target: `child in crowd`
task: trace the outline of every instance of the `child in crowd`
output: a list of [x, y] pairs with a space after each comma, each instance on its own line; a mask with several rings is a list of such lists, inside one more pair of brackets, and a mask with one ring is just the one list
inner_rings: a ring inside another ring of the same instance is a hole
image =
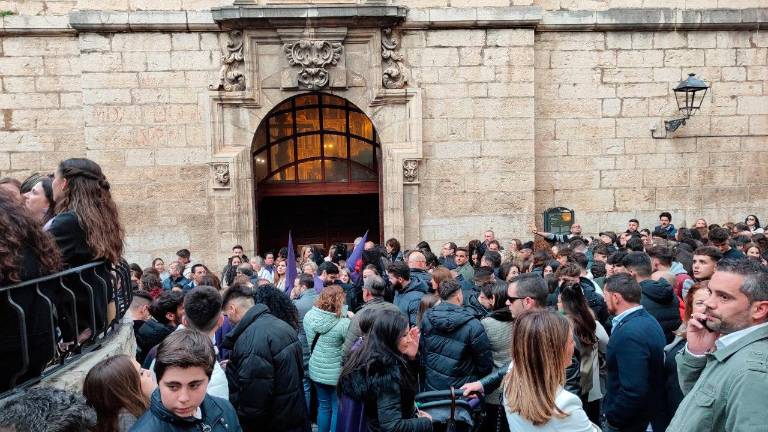
[[187, 328], [170, 334], [159, 346], [155, 364], [155, 370], [158, 386], [152, 395], [149, 409], [129, 431], [134, 432], [196, 431], [217, 432], [238, 432], [242, 430], [233, 407], [229, 402], [223, 399], [207, 395], [206, 391], [214, 368], [215, 354], [210, 338], [202, 333]]

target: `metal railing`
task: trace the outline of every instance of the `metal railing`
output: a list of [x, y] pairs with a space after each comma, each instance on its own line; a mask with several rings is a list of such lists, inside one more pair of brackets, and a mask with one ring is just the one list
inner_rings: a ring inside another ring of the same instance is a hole
[[[9, 286], [0, 287], [0, 304], [16, 316], [17, 334], [8, 334], [9, 329], [0, 329], [5, 340], [14, 340], [13, 349], [17, 348], [21, 368], [17, 371], [5, 371], [12, 374], [9, 381], [2, 383], [0, 399], [37, 383], [42, 379], [79, 360], [82, 356], [98, 349], [118, 328], [118, 324], [128, 310], [132, 297], [130, 270], [126, 261], [122, 260], [116, 265], [102, 261], [94, 262], [35, 279], [25, 281]], [[51, 358], [44, 358], [45, 366], [39, 375], [34, 371], [30, 371], [32, 350], [42, 346], [48, 349], [53, 348]], [[49, 340], [39, 340], [31, 334], [30, 319], [37, 326], [44, 322], [48, 327], [43, 333]], [[41, 308], [47, 312], [45, 317], [38, 316]], [[69, 340], [64, 340], [69, 327]]]

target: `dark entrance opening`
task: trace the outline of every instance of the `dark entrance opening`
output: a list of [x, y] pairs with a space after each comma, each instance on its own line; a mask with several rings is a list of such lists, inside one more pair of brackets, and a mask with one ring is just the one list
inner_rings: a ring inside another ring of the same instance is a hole
[[327, 250], [334, 243], [350, 243], [367, 230], [372, 241], [381, 242], [380, 181], [381, 148], [378, 137], [371, 121], [366, 114], [345, 99], [323, 93], [315, 92], [295, 96], [280, 103], [263, 119], [253, 138], [252, 158], [257, 208], [257, 237], [258, 252], [276, 251], [287, 244], [288, 231], [292, 229], [294, 245], [298, 249], [300, 245], [315, 244]]
[[369, 238], [376, 241], [379, 237], [379, 194], [361, 194], [359, 195], [337, 195], [281, 196], [265, 197], [259, 204], [259, 216], [260, 232], [259, 243], [261, 254], [271, 250], [275, 252], [287, 244], [288, 231], [291, 230], [295, 246], [310, 244], [322, 245], [327, 252], [329, 245], [340, 243], [349, 243], [369, 229]]

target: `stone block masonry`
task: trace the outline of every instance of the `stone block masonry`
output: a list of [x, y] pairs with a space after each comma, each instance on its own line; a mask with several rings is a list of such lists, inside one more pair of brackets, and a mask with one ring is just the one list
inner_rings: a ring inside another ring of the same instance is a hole
[[[690, 225], [698, 216], [713, 222], [742, 219], [746, 213], [768, 214], [764, 192], [768, 184], [768, 38], [764, 32], [765, 4], [759, 0], [658, 1], [654, 0], [405, 0], [396, 3], [409, 7], [405, 21], [394, 26], [402, 38], [399, 49], [409, 81], [404, 93], [381, 92], [379, 30], [365, 46], [365, 29], [345, 28], [347, 86], [327, 90], [358, 104], [372, 119], [381, 137], [388, 137], [382, 157], [383, 213], [390, 229], [435, 244], [446, 241], [467, 242], [491, 227], [502, 240], [528, 237], [527, 228], [548, 206], [571, 206], [588, 233], [623, 227], [632, 215], [651, 227], [661, 210], [671, 211], [676, 226]], [[212, 18], [211, 8], [232, 5], [232, 0], [51, 0], [0, 3], [0, 10], [16, 14], [0, 18], [0, 176], [24, 177], [34, 171], [51, 171], [61, 158], [88, 156], [105, 166], [128, 233], [126, 243], [129, 260], [146, 264], [157, 255], [169, 259], [178, 248], [190, 248], [197, 260], [221, 265], [232, 242], [252, 244], [255, 221], [249, 150], [256, 126], [267, 111], [298, 91], [280, 88], [283, 63], [279, 43], [286, 30], [246, 28], [252, 39], [244, 57], [254, 83], [248, 95], [212, 95], [207, 86], [217, 78], [228, 34]], [[668, 139], [652, 140], [649, 128], [677, 115], [672, 88], [691, 71], [712, 85], [700, 112]], [[219, 157], [232, 159], [232, 189], [215, 190], [209, 163]], [[418, 181], [403, 187], [402, 157], [419, 159]], [[369, 7], [367, 1], [316, 1], [332, 8]], [[260, 0], [253, 4], [283, 11], [304, 7], [298, 1], [287, 7]], [[216, 115], [215, 97], [228, 101]], [[338, 22], [315, 30], [328, 33]]]

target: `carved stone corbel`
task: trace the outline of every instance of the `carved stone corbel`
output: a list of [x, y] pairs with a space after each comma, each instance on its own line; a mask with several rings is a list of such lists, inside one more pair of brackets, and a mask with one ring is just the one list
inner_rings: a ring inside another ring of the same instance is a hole
[[391, 28], [386, 28], [382, 30], [381, 40], [382, 50], [382, 81], [384, 88], [391, 89], [401, 89], [405, 87], [408, 81], [403, 64], [404, 55], [398, 51], [400, 42], [399, 37], [395, 34]]
[[418, 183], [418, 170], [419, 160], [415, 159], [404, 159], [403, 162], [403, 173], [404, 183]]
[[229, 188], [231, 179], [230, 170], [230, 164], [227, 162], [212, 162], [210, 164], [213, 170], [214, 178], [214, 188]]
[[312, 90], [318, 90], [324, 88], [329, 84], [330, 80], [329, 72], [327, 67], [337, 65], [341, 57], [343, 50], [343, 45], [338, 42], [331, 42], [324, 40], [298, 40], [298, 41], [284, 45], [284, 50], [287, 59], [290, 66], [297, 66], [301, 67], [297, 79], [299, 87]]
[[210, 84], [209, 89], [215, 91], [227, 91], [225, 92], [244, 91], [246, 88], [243, 45], [244, 47], [244, 39], [242, 31], [238, 30], [234, 30], [229, 33], [229, 38], [224, 53], [221, 57], [221, 65], [217, 82]]

